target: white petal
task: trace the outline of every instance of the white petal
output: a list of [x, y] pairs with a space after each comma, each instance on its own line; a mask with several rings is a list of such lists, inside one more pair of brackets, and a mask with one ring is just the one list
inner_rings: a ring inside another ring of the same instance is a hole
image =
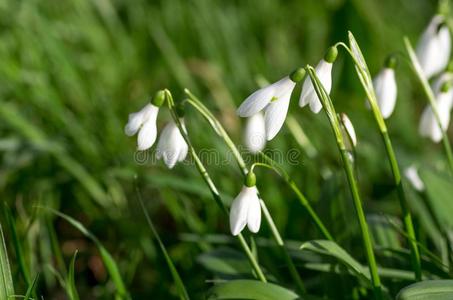
[[429, 78], [443, 70], [448, 63], [451, 47], [451, 43], [450, 34], [448, 29], [444, 24], [439, 30], [439, 25], [445, 20], [441, 15], [435, 15], [423, 33], [417, 46], [416, 53], [421, 66], [426, 76]]
[[274, 95], [274, 85], [270, 85], [266, 87], [258, 90], [252, 94], [247, 98], [244, 101], [237, 110], [237, 114], [241, 117], [249, 117], [255, 114], [263, 109], [271, 100]]
[[[301, 95], [299, 102], [299, 106], [303, 107], [309, 103], [310, 108], [314, 113], [318, 113], [322, 108], [322, 104], [318, 98], [310, 78], [308, 76], [304, 82]], [[321, 83], [328, 94], [330, 94], [332, 82], [331, 74], [332, 70], [332, 64], [325, 61], [321, 60], [315, 69], [315, 71]]]
[[247, 149], [252, 153], [256, 153], [264, 149], [266, 142], [266, 136], [265, 123], [263, 114], [260, 112], [248, 118], [247, 121], [244, 132], [244, 142]]
[[158, 107], [155, 106], [151, 104], [148, 104], [138, 112], [129, 114], [128, 122], [125, 127], [125, 134], [129, 136], [131, 136], [135, 135], [145, 121], [151, 116], [155, 113], [157, 117], [157, 115]]
[[156, 122], [152, 120], [147, 120], [143, 125], [140, 130], [138, 134], [138, 150], [143, 151], [148, 149], [151, 148], [155, 141], [157, 136], [157, 131]]
[[376, 91], [377, 103], [384, 118], [388, 118], [392, 113], [394, 109], [396, 103], [397, 91], [397, 87], [395, 77], [395, 71], [391, 68], [385, 68], [377, 75], [373, 82]]
[[[419, 131], [422, 136], [431, 138], [432, 141], [437, 143], [441, 141], [442, 137], [442, 132], [438, 125], [434, 114], [430, 106], [425, 108], [422, 114], [421, 120], [420, 122]], [[440, 94], [437, 99], [437, 106], [441, 123], [443, 130], [447, 130], [450, 119], [451, 102], [450, 97], [444, 97], [445, 95]], [[445, 94], [450, 94], [448, 93], [442, 93]]]
[[288, 111], [291, 93], [289, 90], [286, 94], [272, 102], [266, 107], [265, 112], [265, 118], [266, 138], [268, 141], [274, 138], [275, 136], [280, 130], [283, 125]]
[[243, 230], [247, 223], [248, 209], [251, 202], [249, 200], [250, 192], [248, 187], [244, 186], [239, 194], [233, 201], [230, 211], [230, 227], [231, 233], [235, 236], [239, 234]]
[[[343, 136], [345, 143], [346, 149], [348, 150], [352, 150], [357, 144], [357, 139], [354, 127], [353, 127], [352, 123], [346, 114], [342, 113], [341, 116], [341, 122], [343, 126], [341, 126]], [[352, 146], [351, 144], [352, 141]]]
[[254, 233], [256, 233], [259, 231], [261, 222], [261, 208], [260, 201], [258, 197], [256, 187], [253, 187], [254, 191], [250, 195], [249, 202], [250, 202], [248, 210], [247, 221], [247, 226], [250, 231]]
[[156, 156], [158, 159], [162, 158], [169, 169], [173, 168], [175, 166], [176, 162], [184, 160], [187, 154], [188, 147], [175, 122], [171, 121], [164, 128], [161, 133], [157, 147], [157, 151]]
[[409, 166], [411, 167], [406, 168], [404, 172], [405, 176], [416, 190], [419, 191], [423, 191], [425, 188], [424, 184], [420, 177], [419, 176], [417, 169], [414, 165]]

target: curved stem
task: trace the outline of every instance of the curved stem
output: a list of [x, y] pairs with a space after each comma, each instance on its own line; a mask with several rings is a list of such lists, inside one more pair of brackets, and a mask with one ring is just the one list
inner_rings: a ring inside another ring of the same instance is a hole
[[[208, 121], [212, 125], [214, 129], [225, 141], [227, 145], [232, 152], [238, 164], [242, 171], [244, 176], [248, 173], [246, 165], [242, 157], [234, 144], [226, 132], [223, 127], [204, 105], [187, 89], [185, 89], [185, 92], [189, 97], [188, 103], [198, 110]], [[333, 240], [331, 235], [313, 209], [308, 201], [291, 178], [284, 170], [280, 169], [282, 178], [287, 182], [296, 194], [300, 202], [306, 209], [321, 232], [327, 239]], [[267, 160], [273, 160], [262, 153]], [[272, 163], [272, 164], [275, 169], [276, 164]]]
[[366, 251], [367, 258], [370, 272], [374, 295], [376, 299], [382, 299], [382, 293], [380, 279], [374, 253], [370, 234], [363, 209], [357, 183], [355, 178], [352, 164], [348, 157], [348, 152], [345, 147], [343, 138], [340, 129], [339, 121], [331, 100], [318, 78], [315, 71], [311, 66], [307, 66], [307, 70], [312, 82], [317, 95], [321, 102], [327, 115], [329, 122], [334, 133], [343, 164], [352, 196], [355, 208], [361, 231], [363, 244]]
[[[208, 109], [187, 89], [185, 89], [185, 93], [189, 96], [188, 103], [198, 110], [208, 121], [214, 129], [224, 141], [231, 151], [244, 177], [248, 174], [248, 170], [244, 161], [238, 149], [225, 130], [222, 125]], [[301, 278], [290, 256], [288, 251], [271, 215], [270, 214], [264, 201], [260, 200], [260, 202], [264, 216], [271, 230], [271, 232], [278, 246], [282, 251], [284, 257], [289, 267], [290, 272], [300, 292], [303, 294], [305, 293], [305, 288]]]
[[332, 236], [318, 216], [311, 206], [307, 199], [297, 186], [290, 176], [289, 176], [287, 172], [278, 166], [275, 161], [264, 153], [260, 152], [260, 156], [269, 163], [254, 163], [252, 166], [252, 170], [255, 166], [253, 165], [265, 167], [274, 171], [280, 176], [293, 191], [296, 195], [300, 203], [307, 211], [324, 237], [329, 240], [334, 241]]
[[[218, 191], [215, 185], [200, 159], [191, 143], [186, 131], [183, 127], [176, 112], [173, 99], [170, 92], [166, 89], [166, 96], [168, 104], [169, 109], [171, 113], [173, 119], [180, 131], [183, 137], [187, 144], [191, 155], [200, 174], [210, 190], [213, 197], [220, 209], [228, 216], [228, 211], [224, 204]], [[263, 282], [267, 282], [266, 278], [242, 234], [238, 234], [238, 239], [257, 277]]]
[[[356, 43], [354, 37], [350, 33], [350, 39], [355, 45], [357, 53], [354, 54], [344, 43], [341, 44], [347, 51], [354, 63], [364, 90], [367, 96], [367, 100], [371, 107], [375, 122], [377, 123], [381, 137], [383, 141], [393, 177], [394, 184], [396, 188], [400, 207], [402, 212], [404, 225], [408, 235], [407, 240], [410, 249], [412, 266], [414, 271], [415, 278], [418, 282], [422, 278], [421, 263], [420, 255], [412, 219], [408, 203], [402, 182], [400, 169], [398, 163], [387, 128], [386, 124], [378, 105], [376, 96], [369, 71], [360, 49]], [[362, 66], [358, 61], [362, 60]], [[360, 58], [355, 57], [360, 55]]]

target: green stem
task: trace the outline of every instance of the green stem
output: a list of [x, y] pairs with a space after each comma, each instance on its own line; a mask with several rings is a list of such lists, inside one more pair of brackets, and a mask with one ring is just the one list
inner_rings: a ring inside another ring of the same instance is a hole
[[[242, 157], [234, 144], [229, 136], [223, 128], [223, 127], [217, 120], [209, 111], [191, 92], [186, 89], [185, 92], [190, 98], [188, 102], [201, 112], [213, 127], [219, 134], [223, 139], [232, 152], [238, 164], [242, 171], [244, 176], [248, 173], [246, 165]], [[290, 186], [296, 194], [300, 202], [307, 210], [309, 214], [313, 219], [315, 223], [326, 238], [333, 240], [332, 236], [330, 234], [320, 219], [314, 211], [310, 204], [303, 194], [298, 188], [294, 181], [291, 178], [283, 169], [279, 168], [280, 172], [278, 172], [282, 177]], [[273, 160], [267, 156], [263, 152], [261, 154], [268, 162]], [[276, 166], [275, 161], [270, 165]]]
[[[224, 204], [218, 191], [215, 185], [200, 159], [191, 143], [186, 131], [183, 127], [176, 112], [174, 102], [170, 92], [166, 89], [166, 96], [169, 108], [173, 119], [180, 131], [183, 137], [187, 144], [191, 155], [200, 174], [210, 190], [213, 197], [222, 212], [228, 216], [228, 211]], [[238, 234], [238, 239], [257, 277], [263, 282], [267, 282], [266, 278], [242, 234]]]
[[[340, 43], [347, 51], [356, 66], [356, 69], [359, 74], [359, 78], [361, 82], [365, 92], [373, 114], [375, 122], [377, 123], [381, 137], [383, 141], [391, 169], [403, 217], [403, 220], [408, 236], [407, 240], [409, 245], [411, 256], [411, 262], [413, 267], [415, 278], [417, 281], [421, 280], [421, 261], [411, 214], [404, 189], [402, 183], [401, 174], [394, 150], [388, 132], [385, 121], [377, 104], [376, 96], [369, 72], [364, 59], [362, 56], [363, 66], [361, 66], [355, 55], [362, 55], [359, 47], [356, 45], [358, 53], [354, 55], [351, 50], [344, 43]], [[350, 39], [356, 40], [350, 34]]]
[[[248, 170], [244, 161], [239, 151], [220, 122], [215, 117], [204, 105], [199, 99], [192, 94], [189, 90], [185, 89], [185, 93], [189, 96], [188, 103], [198, 110], [207, 120], [224, 141], [232, 153], [244, 177], [248, 175]], [[269, 212], [265, 202], [261, 200], [260, 202], [265, 218], [271, 229], [271, 232], [278, 246], [282, 251], [284, 257], [289, 267], [290, 272], [300, 292], [303, 294], [305, 293], [305, 288], [301, 278], [290, 256], [282, 238], [278, 230], [272, 217]]]
[[422, 70], [412, 46], [408, 38], [405, 36], [404, 41], [405, 45], [412, 64], [412, 68], [415, 74], [419, 80], [422, 86], [423, 90], [427, 97], [430, 105], [435, 117], [438, 126], [442, 133], [442, 142], [444, 150], [446, 154], [450, 170], [453, 176], [453, 156], [450, 142], [447, 135], [445, 130], [443, 129], [442, 124], [439, 113], [436, 100], [433, 92]]
[[354, 204], [361, 231], [362, 238], [367, 257], [371, 278], [373, 288], [373, 292], [376, 299], [382, 299], [382, 294], [381, 285], [371, 239], [363, 208], [356, 180], [354, 174], [353, 167], [349, 158], [348, 157], [348, 152], [345, 148], [344, 141], [341, 133], [339, 121], [331, 100], [317, 77], [316, 73], [310, 65], [306, 68], [311, 79], [317, 95], [321, 102], [327, 115], [329, 122], [334, 133], [339, 151], [342, 159], [343, 165], [347, 178]]
[[270, 168], [276, 172], [286, 183], [292, 190], [296, 195], [301, 205], [305, 208], [316, 225], [321, 233], [323, 234], [325, 238], [329, 240], [334, 241], [332, 236], [316, 213], [311, 206], [309, 202], [304, 195], [297, 186], [294, 181], [285, 170], [279, 167], [274, 160], [262, 152], [258, 153], [267, 164], [257, 163], [253, 165], [259, 165]]

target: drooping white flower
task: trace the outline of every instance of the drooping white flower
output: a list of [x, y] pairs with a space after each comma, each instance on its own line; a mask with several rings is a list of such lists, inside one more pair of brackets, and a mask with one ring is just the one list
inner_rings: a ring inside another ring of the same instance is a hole
[[442, 137], [442, 131], [447, 130], [450, 120], [450, 115], [453, 103], [453, 88], [449, 88], [448, 90], [444, 91], [442, 87], [445, 82], [453, 79], [453, 74], [449, 73], [444, 73], [433, 85], [433, 89], [436, 99], [437, 107], [437, 111], [438, 111], [442, 129], [438, 125], [435, 115], [430, 105], [425, 108], [422, 114], [420, 122], [419, 129], [420, 134], [424, 137], [429, 137], [433, 141], [437, 143], [441, 141]]
[[157, 130], [156, 121], [159, 109], [160, 108], [152, 104], [147, 104], [144, 108], [137, 112], [129, 114], [128, 122], [125, 127], [125, 134], [129, 136], [134, 136], [138, 131], [138, 150], [142, 151], [150, 148], [154, 143], [156, 139], [157, 135]]
[[[311, 81], [310, 77], [307, 76], [304, 82], [302, 87], [302, 91], [299, 102], [299, 106], [302, 107], [306, 106], [308, 104], [312, 112], [317, 113], [322, 109], [322, 105], [316, 93], [313, 85]], [[333, 64], [326, 61], [323, 58], [318, 64], [315, 69], [316, 74], [327, 93], [330, 94], [331, 89], [332, 81], [331, 73]]]
[[429, 24], [423, 33], [418, 43], [416, 50], [417, 57], [424, 72], [427, 78], [429, 78], [445, 69], [449, 61], [451, 48], [451, 39], [448, 27], [445, 23], [444, 17], [440, 15], [436, 15], [431, 20]]
[[423, 182], [418, 173], [416, 166], [412, 165], [407, 168], [406, 168], [404, 172], [405, 176], [415, 189], [415, 190], [419, 191], [423, 191], [425, 188], [425, 186]]
[[[163, 159], [168, 168], [173, 168], [177, 162], [181, 162], [186, 158], [188, 151], [188, 146], [183, 137], [179, 129], [174, 121], [170, 121], [164, 128], [161, 133], [159, 139], [157, 146], [156, 155], [157, 159]], [[182, 125], [185, 131], [184, 119], [180, 119]]]
[[247, 149], [252, 153], [256, 153], [264, 149], [266, 142], [266, 135], [265, 120], [261, 112], [259, 112], [252, 116], [247, 119], [246, 125], [244, 133], [244, 142]]
[[258, 196], [258, 192], [256, 186], [249, 187], [244, 185], [240, 193], [234, 200], [231, 207], [230, 212], [230, 227], [231, 233], [235, 236], [239, 234], [245, 227], [246, 225], [251, 232], [256, 233], [258, 232], [260, 227], [261, 221], [261, 210], [260, 201]]
[[396, 103], [397, 93], [397, 88], [394, 69], [390, 67], [386, 67], [380, 71], [373, 81], [373, 85], [376, 93], [377, 103], [384, 119], [390, 117], [393, 112]]
[[357, 139], [354, 127], [353, 127], [352, 123], [348, 117], [345, 113], [341, 113], [340, 115], [341, 127], [342, 134], [346, 150], [351, 151], [356, 147], [357, 143]]
[[237, 114], [241, 117], [250, 117], [257, 114], [259, 112], [264, 110], [264, 117], [266, 137], [267, 140], [272, 140], [282, 127], [286, 117], [289, 105], [291, 94], [296, 84], [287, 76], [282, 79], [268, 86], [258, 90], [249, 96], [240, 106], [237, 111]]

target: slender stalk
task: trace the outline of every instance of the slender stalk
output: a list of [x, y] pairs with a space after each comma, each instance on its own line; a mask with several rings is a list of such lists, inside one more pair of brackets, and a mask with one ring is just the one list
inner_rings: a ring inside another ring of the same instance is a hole
[[445, 130], [443, 129], [442, 124], [440, 117], [436, 100], [433, 92], [429, 84], [427, 79], [424, 74], [419, 63], [412, 46], [408, 38], [404, 36], [404, 43], [412, 64], [412, 68], [415, 74], [420, 82], [422, 86], [423, 90], [427, 97], [430, 105], [435, 117], [438, 126], [442, 133], [442, 143], [448, 162], [450, 170], [453, 176], [453, 156], [450, 142]]
[[[176, 112], [174, 102], [170, 92], [166, 89], [166, 96], [169, 108], [172, 116], [182, 135], [188, 146], [191, 155], [200, 174], [210, 190], [213, 197], [217, 204], [220, 208], [222, 212], [228, 215], [228, 211], [224, 204], [218, 191], [215, 185], [193, 147], [186, 131], [183, 127]], [[238, 234], [238, 239], [257, 277], [263, 282], [268, 282], [265, 276], [243, 236], [242, 234]]]
[[[198, 110], [208, 121], [214, 129], [224, 141], [232, 153], [244, 177], [248, 175], [248, 169], [239, 151], [220, 122], [215, 117], [203, 104], [203, 103], [188, 90], [186, 88], [185, 93], [189, 96], [188, 103]], [[291, 275], [301, 293], [306, 293], [305, 288], [301, 278], [295, 266], [282, 238], [268, 209], [264, 201], [260, 200], [260, 202], [264, 216], [271, 230], [271, 232], [278, 246], [281, 250], [285, 259], [288, 264]]]
[[278, 174], [286, 183], [293, 191], [296, 195], [301, 205], [306, 209], [310, 216], [313, 220], [319, 231], [323, 234], [325, 238], [329, 240], [334, 241], [332, 236], [318, 216], [311, 206], [306, 198], [286, 171], [278, 166], [274, 160], [262, 152], [259, 152], [260, 156], [267, 164], [258, 163], [254, 163], [254, 165], [259, 165], [270, 168]]
[[155, 228], [153, 223], [144, 203], [140, 193], [138, 187], [136, 187], [137, 198], [144, 213], [147, 222], [161, 250], [163, 254], [177, 287], [179, 294], [181, 300], [188, 300], [190, 299], [184, 284], [176, 268], [173, 263], [173, 262], [164, 245], [156, 229]]
[[[350, 34], [350, 44], [354, 43], [354, 47], [356, 48], [356, 53], [354, 53], [343, 43], [338, 43], [345, 48], [353, 60], [361, 82], [365, 92], [373, 114], [375, 122], [377, 123], [382, 140], [383, 140], [385, 149], [393, 176], [393, 180], [396, 188], [400, 207], [402, 212], [404, 225], [408, 235], [407, 239], [411, 255], [411, 261], [414, 272], [415, 280], [420, 281], [422, 277], [421, 266], [421, 261], [411, 214], [401, 178], [401, 174], [394, 150], [390, 139], [385, 121], [377, 104], [376, 96], [369, 71], [360, 49], [351, 33]], [[361, 56], [359, 58], [355, 56]]]
[[334, 133], [343, 164], [352, 196], [355, 208], [361, 231], [362, 238], [367, 257], [370, 272], [374, 295], [376, 299], [382, 299], [382, 293], [380, 279], [373, 249], [371, 238], [365, 216], [356, 180], [354, 174], [353, 167], [348, 157], [348, 152], [345, 147], [344, 141], [341, 133], [339, 121], [333, 105], [328, 94], [327, 94], [319, 80], [314, 70], [311, 66], [307, 66], [307, 70], [312, 82], [318, 97], [322, 103], [332, 129]]
[[[240, 153], [231, 139], [222, 126], [217, 120], [209, 111], [191, 92], [186, 89], [185, 91], [189, 98], [188, 103], [193, 106], [203, 114], [219, 135], [223, 138], [225, 142], [232, 152], [236, 160], [238, 165], [241, 169], [245, 177], [248, 172], [246, 165]], [[332, 237], [303, 194], [298, 188], [294, 181], [291, 178], [283, 169], [279, 169], [281, 175], [296, 194], [300, 202], [307, 210], [310, 216], [311, 216], [321, 232], [327, 239], [333, 240]], [[268, 162], [273, 160], [267, 156], [265, 154], [261, 153], [266, 159]], [[270, 164], [276, 166], [275, 162]]]

